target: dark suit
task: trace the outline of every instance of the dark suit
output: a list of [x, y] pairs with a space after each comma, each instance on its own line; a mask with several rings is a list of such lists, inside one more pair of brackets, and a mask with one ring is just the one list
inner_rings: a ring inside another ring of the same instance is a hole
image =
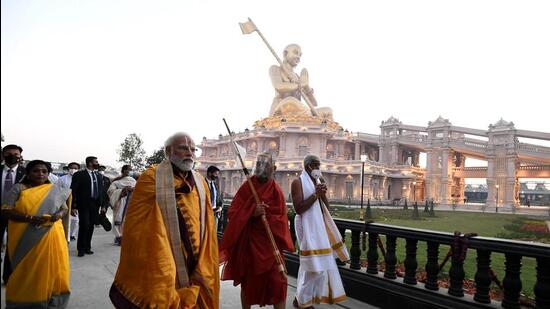
[[[219, 222], [220, 224], [219, 219], [221, 215], [221, 211], [219, 212], [215, 212], [220, 210], [223, 206], [223, 197], [221, 192], [220, 191], [218, 183], [215, 180], [213, 183], [215, 188], [216, 194], [215, 201], [211, 201], [213, 212], [214, 210], [215, 220], [216, 230], [218, 230]], [[207, 181], [211, 197], [212, 199], [212, 189], [209, 180]]]
[[103, 178], [99, 173], [95, 172], [94, 171], [97, 184], [96, 198], [92, 196], [92, 180], [88, 171], [86, 170], [77, 171], [73, 176], [71, 185], [73, 202], [72, 207], [78, 210], [79, 222], [79, 228], [77, 244], [77, 249], [80, 254], [91, 250], [91, 242], [95, 224], [98, 220], [99, 210], [105, 204]]
[[[8, 278], [11, 273], [11, 264], [9, 260], [9, 256], [7, 251], [7, 246], [6, 246], [2, 276], [4, 282], [7, 283]], [[15, 183], [19, 183], [25, 175], [25, 168], [20, 165], [19, 164], [15, 173]], [[3, 238], [4, 232], [7, 232], [8, 220], [3, 215], [0, 223], [1, 235], [0, 244], [3, 244]], [[6, 166], [2, 164], [0, 170], [1, 175], [2, 175]], [[4, 196], [7, 192], [2, 195], [3, 200]], [[4, 185], [2, 182], [2, 191]]]
[[110, 207], [112, 208], [112, 205], [110, 205], [110, 200], [107, 192], [111, 184], [111, 181], [109, 177], [103, 176], [103, 188], [102, 192], [103, 196], [103, 200], [106, 202], [101, 206], [107, 209]]

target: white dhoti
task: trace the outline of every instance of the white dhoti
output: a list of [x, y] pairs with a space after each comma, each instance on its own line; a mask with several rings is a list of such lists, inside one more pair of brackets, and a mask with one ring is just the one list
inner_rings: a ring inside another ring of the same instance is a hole
[[120, 198], [118, 203], [113, 206], [113, 232], [117, 238], [123, 237], [122, 236], [122, 232], [124, 220], [124, 217], [126, 213], [127, 205], [128, 207], [129, 197], [131, 196], [130, 194], [126, 196], [121, 198]]
[[[299, 244], [300, 254], [300, 265], [298, 273], [297, 291], [296, 298], [301, 308], [322, 303], [333, 304], [345, 300], [346, 296], [335, 260], [336, 256], [343, 261], [349, 260], [349, 255], [334, 222], [325, 206], [317, 200], [310, 208], [300, 215], [296, 215], [295, 221], [296, 233]], [[315, 187], [310, 177], [306, 172], [302, 172], [301, 179], [304, 200], [315, 192]]]
[[77, 234], [78, 236], [79, 222], [78, 214], [77, 212], [75, 216], [71, 215], [70, 218], [70, 236], [69, 240], [70, 242], [70, 238], [76, 238]]
[[113, 232], [115, 235], [116, 239], [120, 239], [122, 236], [124, 218], [129, 201], [131, 197], [131, 193], [128, 191], [126, 195], [122, 196], [122, 193], [125, 187], [129, 187], [134, 188], [137, 181], [134, 178], [127, 176], [113, 182], [110, 186], [108, 190], [108, 194], [110, 199], [110, 202], [113, 207]]

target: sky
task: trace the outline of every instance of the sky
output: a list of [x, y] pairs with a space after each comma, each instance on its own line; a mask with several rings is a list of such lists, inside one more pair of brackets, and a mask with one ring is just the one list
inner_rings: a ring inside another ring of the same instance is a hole
[[7, 142], [22, 145], [25, 159], [41, 159], [57, 162], [82, 161], [89, 155], [96, 155], [103, 164], [119, 167], [117, 149], [128, 133], [140, 133], [148, 154], [159, 148], [167, 137], [177, 131], [188, 131], [198, 143], [205, 136], [213, 139], [225, 131], [222, 118], [226, 118], [234, 131], [251, 128], [254, 121], [267, 117], [274, 93], [268, 74], [269, 67], [277, 63], [257, 34], [243, 35], [238, 24], [251, 17], [275, 50], [280, 53], [290, 43], [301, 44], [303, 55], [297, 71], [307, 68], [319, 105], [331, 107], [336, 121], [349, 131], [379, 134], [381, 122], [393, 115], [404, 123], [423, 126], [441, 115], [454, 125], [485, 130], [501, 118], [514, 122], [517, 129], [550, 132], [550, 1], [189, 1], [29, 1], [1, 1], [1, 131]]

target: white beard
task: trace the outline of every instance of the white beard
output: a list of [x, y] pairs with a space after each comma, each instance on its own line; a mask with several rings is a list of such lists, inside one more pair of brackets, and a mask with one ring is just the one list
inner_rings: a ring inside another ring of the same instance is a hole
[[187, 158], [183, 159], [179, 157], [175, 156], [172, 156], [170, 159], [171, 162], [182, 171], [191, 171], [194, 165], [194, 160], [191, 158]]

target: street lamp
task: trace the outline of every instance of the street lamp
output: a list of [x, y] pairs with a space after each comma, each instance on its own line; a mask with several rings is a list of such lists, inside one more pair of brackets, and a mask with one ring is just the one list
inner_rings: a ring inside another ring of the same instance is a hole
[[361, 154], [360, 157], [362, 165], [361, 166], [361, 193], [360, 216], [360, 220], [363, 221], [364, 219], [363, 203], [364, 187], [364, 169], [365, 163], [367, 159], [367, 155], [365, 154]]
[[497, 185], [499, 184], [495, 185], [496, 191], [496, 199], [495, 208], [495, 212], [498, 213], [498, 209], [499, 193], [499, 185]]

